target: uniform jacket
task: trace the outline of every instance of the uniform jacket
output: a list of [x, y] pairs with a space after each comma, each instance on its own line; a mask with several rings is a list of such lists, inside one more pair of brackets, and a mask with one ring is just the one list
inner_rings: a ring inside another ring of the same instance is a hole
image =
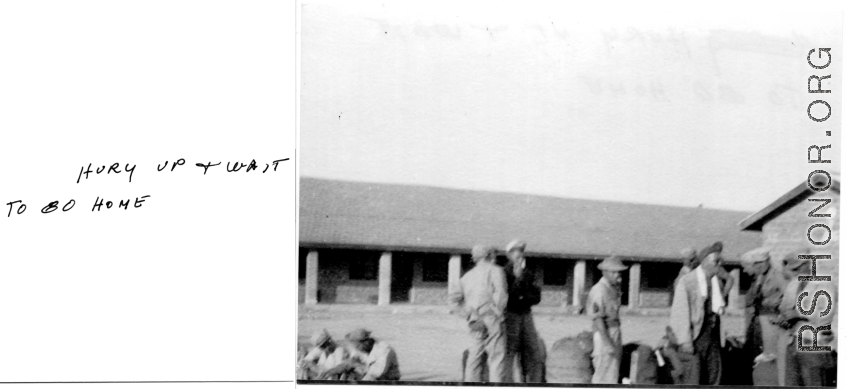
[[489, 262], [483, 262], [478, 263], [461, 278], [459, 288], [449, 294], [448, 299], [451, 306], [452, 312], [465, 318], [470, 321], [483, 319], [487, 322], [502, 322], [508, 299], [508, 286], [504, 270], [500, 267]]
[[683, 266], [680, 270], [680, 271], [678, 275], [675, 279], [673, 283], [673, 287], [675, 291], [676, 290], [676, 286], [679, 282], [679, 280], [687, 274], [691, 272], [692, 270], [691, 268], [687, 266]]
[[537, 284], [534, 272], [528, 267], [522, 270], [521, 278], [514, 275], [513, 263], [506, 266], [505, 271], [509, 288], [508, 295], [507, 311], [515, 313], [527, 313], [531, 312], [531, 307], [538, 304], [541, 299], [541, 287]]
[[362, 381], [382, 381], [386, 380], [393, 381], [399, 380], [401, 377], [398, 358], [393, 348], [386, 343], [381, 341], [376, 341], [370, 353], [366, 354], [358, 351], [351, 357], [364, 368]]
[[343, 362], [348, 358], [348, 354], [343, 347], [336, 347], [334, 351], [330, 353], [325, 349], [316, 347], [309, 352], [303, 359], [305, 361], [315, 363], [318, 368], [321, 372], [334, 368]]
[[592, 319], [601, 318], [608, 327], [620, 327], [619, 311], [621, 306], [621, 294], [618, 288], [611, 285], [607, 279], [603, 277], [589, 291], [587, 302], [587, 314]]
[[[831, 325], [835, 317], [836, 295], [832, 282], [801, 282], [795, 278], [788, 282], [779, 310], [780, 314], [788, 316], [797, 315], [802, 319], [795, 323], [791, 330], [784, 332], [783, 344], [797, 344], [797, 334], [802, 326], [809, 325], [816, 329], [821, 326]], [[809, 310], [815, 295], [819, 291], [826, 291], [832, 300], [832, 306], [826, 316], [819, 316], [826, 310], [828, 299], [822, 295], [818, 297], [812, 315], [804, 315], [797, 312], [797, 301], [802, 292], [808, 293], [802, 300], [803, 309]], [[832, 327], [829, 331], [818, 332], [817, 339], [818, 346], [830, 346], [834, 341], [833, 330], [836, 328]], [[805, 330], [802, 334], [802, 342], [804, 346], [810, 346], [813, 342], [815, 336], [813, 331]]]
[[760, 315], [774, 315], [778, 314], [779, 309], [787, 283], [780, 271], [772, 267], [763, 274], [758, 276], [746, 295], [747, 308], [755, 314]]
[[698, 274], [699, 269], [695, 269], [683, 276], [677, 284], [675, 290], [671, 310], [670, 325], [680, 345], [681, 344], [694, 341], [700, 333], [705, 317], [705, 307], [706, 297], [701, 295]]

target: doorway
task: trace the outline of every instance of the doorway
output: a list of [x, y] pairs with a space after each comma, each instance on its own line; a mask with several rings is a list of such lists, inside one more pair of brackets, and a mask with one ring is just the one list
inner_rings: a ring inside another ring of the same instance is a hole
[[400, 253], [396, 253], [392, 261], [391, 288], [391, 303], [406, 302], [410, 302], [410, 293], [412, 286], [414, 269], [413, 268], [413, 258], [410, 256], [405, 256]]

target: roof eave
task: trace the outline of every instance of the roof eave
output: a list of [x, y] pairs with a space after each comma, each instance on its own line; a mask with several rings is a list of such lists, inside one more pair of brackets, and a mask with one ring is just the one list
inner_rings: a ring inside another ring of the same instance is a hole
[[[810, 196], [817, 192], [808, 187], [807, 182], [803, 182], [761, 210], [739, 222], [740, 230], [755, 231], [761, 231], [763, 227], [764, 222], [767, 218], [786, 204], [801, 196]], [[831, 189], [840, 195], [840, 181], [836, 180], [832, 180]]]

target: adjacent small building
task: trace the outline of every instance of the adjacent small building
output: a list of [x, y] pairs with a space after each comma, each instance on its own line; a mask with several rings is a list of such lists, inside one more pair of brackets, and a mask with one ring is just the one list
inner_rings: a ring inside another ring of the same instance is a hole
[[[817, 265], [819, 275], [838, 275], [838, 254], [840, 242], [840, 218], [838, 214], [840, 207], [840, 180], [836, 178], [826, 179], [822, 176], [815, 176], [812, 181], [817, 190], [813, 190], [806, 181], [803, 182], [761, 210], [741, 221], [740, 226], [743, 231], [761, 232], [761, 246], [769, 249], [773, 265], [781, 268], [781, 260], [785, 255], [798, 248], [810, 248], [812, 254], [832, 254], [832, 260], [818, 260]], [[827, 227], [812, 227], [817, 224], [822, 224]], [[816, 242], [825, 244], [813, 244], [809, 237]]]
[[474, 244], [490, 244], [502, 250], [509, 241], [518, 238], [527, 241], [528, 265], [534, 269], [543, 285], [541, 306], [582, 306], [589, 287], [602, 276], [596, 265], [605, 257], [613, 254], [621, 256], [630, 268], [624, 276], [623, 303], [631, 307], [669, 307], [672, 284], [681, 267], [679, 252], [686, 247], [701, 248], [716, 241], [722, 241], [728, 270], [736, 280], [730, 299], [730, 306], [738, 306], [751, 280], [741, 274], [738, 262], [741, 254], [760, 245], [761, 233], [754, 229], [739, 230], [738, 222], [748, 216], [746, 212], [575, 199], [497, 192], [450, 189], [423, 186], [353, 182], [308, 178], [300, 178], [299, 237], [300, 302], [306, 304], [330, 303], [417, 304], [439, 305], [446, 303], [448, 291], [457, 284], [461, 275], [473, 266], [468, 253]]

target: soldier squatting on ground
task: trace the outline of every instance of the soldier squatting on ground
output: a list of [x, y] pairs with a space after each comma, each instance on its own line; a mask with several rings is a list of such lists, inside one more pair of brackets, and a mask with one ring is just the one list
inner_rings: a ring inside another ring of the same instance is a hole
[[313, 348], [298, 364], [298, 379], [308, 380], [395, 381], [401, 377], [397, 355], [393, 348], [386, 343], [375, 339], [370, 336], [370, 332], [364, 329], [356, 329], [344, 337], [346, 342], [342, 348], [334, 342], [326, 330], [321, 330], [312, 337]]

